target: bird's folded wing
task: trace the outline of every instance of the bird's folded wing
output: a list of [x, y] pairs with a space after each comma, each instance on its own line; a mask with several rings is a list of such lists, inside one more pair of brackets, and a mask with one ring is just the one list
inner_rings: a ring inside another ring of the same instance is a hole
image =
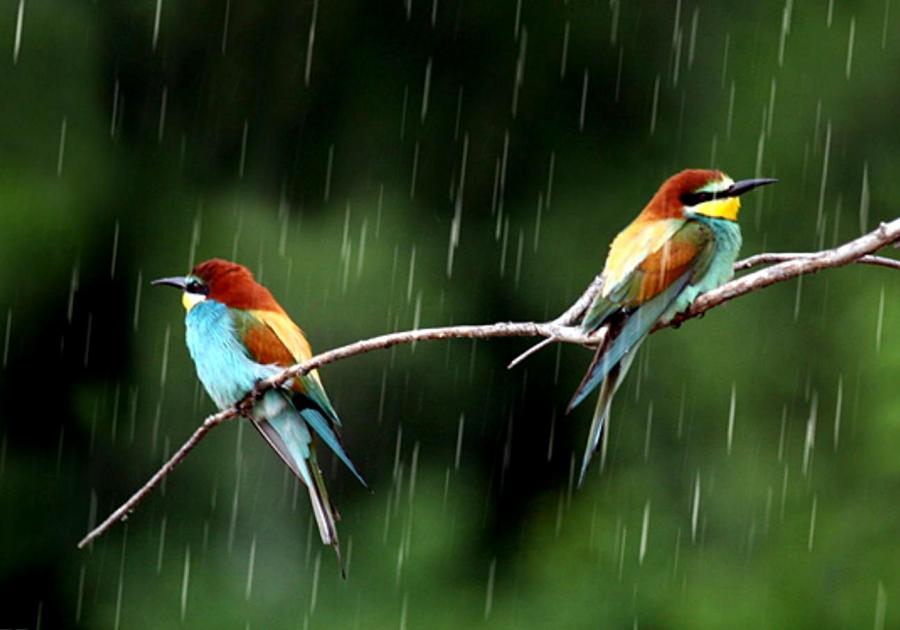
[[640, 306], [663, 292], [688, 271], [693, 270], [689, 282], [700, 275], [706, 270], [714, 236], [704, 224], [691, 220], [668, 239], [656, 252], [647, 256], [638, 266], [632, 274], [629, 282], [623, 288], [620, 301], [629, 306]]
[[648, 257], [659, 251], [685, 224], [685, 220], [674, 218], [649, 221], [638, 218], [618, 234], [612, 243], [603, 271], [604, 283], [601, 294], [605, 299], [619, 292], [623, 284], [629, 281], [631, 275], [644, 261]]
[[[287, 315], [275, 311], [261, 310], [245, 311], [244, 320], [240, 326], [242, 339], [251, 355], [257, 362], [282, 366], [286, 367], [312, 358], [311, 348], [302, 331]], [[349, 458], [342, 444], [338, 429], [340, 421], [328, 398], [316, 371], [294, 378], [293, 388], [295, 392], [294, 405], [301, 416], [318, 435], [335, 453], [365, 486], [365, 482]]]
[[[313, 356], [310, 345], [302, 331], [286, 314], [275, 311], [261, 310], [249, 310], [248, 315], [254, 320], [241, 332], [244, 342], [253, 357], [257, 362], [285, 367], [308, 360]], [[294, 389], [310, 398], [340, 427], [340, 421], [324, 389], [317, 371], [313, 370], [294, 379]]]
[[[606, 280], [603, 291], [595, 298], [582, 323], [583, 329], [590, 332], [603, 325], [609, 316], [623, 308], [631, 309], [641, 306], [667, 289], [688, 270], [693, 268], [697, 270], [690, 277], [696, 277], [698, 271], [705, 268], [713, 238], [708, 228], [697, 221], [665, 220], [651, 224], [635, 222], [614, 240], [604, 273]], [[622, 238], [635, 225], [641, 226], [635, 237]], [[636, 244], [644, 243], [642, 254]], [[627, 268], [627, 274], [621, 274]]]

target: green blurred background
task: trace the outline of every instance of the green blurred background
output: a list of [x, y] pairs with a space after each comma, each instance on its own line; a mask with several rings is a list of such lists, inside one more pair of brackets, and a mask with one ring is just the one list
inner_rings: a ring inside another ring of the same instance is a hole
[[0, 4], [0, 334], [4, 334], [0, 387], [0, 627], [168, 628], [545, 628], [900, 627], [900, 334], [900, 275], [882, 268], [845, 268], [769, 288], [649, 340], [615, 404], [607, 453], [579, 491], [571, 483], [589, 421], [589, 404], [567, 418], [562, 412], [591, 355], [573, 346], [547, 350], [512, 372], [504, 368], [528, 340], [423, 343], [345, 360], [323, 370], [323, 379], [344, 420], [347, 448], [375, 490], [370, 495], [341, 467], [325, 462], [350, 571], [344, 582], [330, 550], [319, 545], [304, 493], [251, 429], [234, 422], [218, 428], [130, 518], [83, 552], [75, 546], [84, 533], [142, 483], [214, 407], [198, 385], [183, 340], [183, 311], [174, 292], [151, 289], [147, 282], [216, 255], [249, 264], [322, 350], [385, 332], [418, 326], [548, 318], [565, 309], [601, 267], [608, 243], [673, 171], [715, 165], [738, 177], [775, 176], [782, 182], [746, 198], [742, 218], [746, 253], [813, 249], [847, 240], [897, 214], [900, 164], [900, 5], [885, 0], [467, 2], [73, 1], [6, 0]]

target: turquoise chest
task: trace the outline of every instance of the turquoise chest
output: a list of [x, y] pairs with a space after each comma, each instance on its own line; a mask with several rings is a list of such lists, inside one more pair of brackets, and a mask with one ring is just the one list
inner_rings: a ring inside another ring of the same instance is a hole
[[708, 258], [699, 265], [697, 271], [684, 289], [667, 309], [659, 320], [663, 323], [667, 323], [677, 314], [687, 309], [699, 295], [716, 288], [729, 281], [733, 276], [733, 266], [739, 253], [742, 242], [740, 227], [737, 222], [719, 218], [712, 218], [697, 214], [690, 219], [699, 222], [710, 230], [712, 238], [709, 245]]

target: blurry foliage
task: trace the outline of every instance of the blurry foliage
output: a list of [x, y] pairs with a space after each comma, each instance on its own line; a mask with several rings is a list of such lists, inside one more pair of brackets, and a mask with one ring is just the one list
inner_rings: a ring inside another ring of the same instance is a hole
[[[896, 275], [876, 268], [847, 268], [761, 291], [648, 341], [614, 409], [606, 459], [580, 491], [570, 485], [591, 410], [562, 411], [590, 356], [580, 349], [551, 348], [511, 373], [504, 366], [525, 341], [422, 343], [331, 365], [322, 374], [345, 423], [348, 449], [376, 491], [369, 495], [329, 459], [325, 472], [344, 518], [340, 526], [351, 575], [341, 582], [331, 551], [318, 545], [303, 492], [251, 430], [234, 423], [216, 430], [129, 520], [84, 552], [74, 548], [85, 529], [141, 483], [213, 407], [198, 385], [182, 341], [181, 309], [174, 294], [149, 289], [147, 281], [217, 255], [251, 266], [322, 349], [411, 326], [549, 317], [562, 310], [601, 267], [607, 244], [669, 174], [683, 167], [715, 164], [735, 176], [776, 175], [782, 183], [746, 198], [742, 220], [746, 251], [813, 249], [849, 238], [894, 215], [900, 165], [894, 105], [900, 97], [897, 15], [886, 2], [507, 2], [216, 2], [7, 2], [0, 17], [0, 332], [4, 332], [0, 425], [0, 627], [463, 627], [861, 627], [898, 625], [900, 486]], [[460, 203], [460, 239], [448, 274], [451, 223]], [[20, 50], [13, 56], [18, 7], [24, 7]], [[726, 443], [732, 403], [735, 438]]]

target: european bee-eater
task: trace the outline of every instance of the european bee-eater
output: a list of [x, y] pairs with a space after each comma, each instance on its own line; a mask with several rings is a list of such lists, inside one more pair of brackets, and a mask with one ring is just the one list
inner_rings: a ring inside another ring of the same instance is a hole
[[622, 382], [641, 343], [658, 322], [664, 324], [689, 307], [698, 296], [727, 282], [733, 276], [733, 266], [741, 244], [741, 232], [737, 222], [740, 205], [739, 196], [759, 186], [774, 183], [775, 179], [752, 179], [735, 182], [720, 170], [691, 169], [683, 171], [667, 179], [634, 221], [618, 234], [611, 244], [602, 275], [602, 288], [582, 319], [582, 330], [590, 334], [605, 325], [607, 330], [590, 366], [569, 404], [567, 412], [579, 404], [598, 384], [602, 384], [583, 459], [579, 482], [583, 481], [590, 460], [598, 445], [614, 394]]
[[[251, 272], [245, 266], [219, 259], [213, 259], [197, 265], [188, 276], [163, 278], [151, 284], [172, 286], [183, 290], [182, 302], [186, 312], [186, 343], [200, 379], [209, 395], [220, 409], [228, 408], [251, 392], [257, 382], [279, 372], [283, 368], [312, 358], [311, 348], [303, 332], [291, 319], [266, 288], [256, 282]], [[339, 515], [330, 502], [316, 456], [314, 436], [320, 438], [365, 486], [364, 481], [344, 451], [339, 432], [340, 420], [328, 398], [316, 370], [288, 381], [281, 389], [266, 391], [253, 407], [251, 417], [253, 425], [307, 488], [323, 544], [332, 545], [340, 558], [336, 525]]]

